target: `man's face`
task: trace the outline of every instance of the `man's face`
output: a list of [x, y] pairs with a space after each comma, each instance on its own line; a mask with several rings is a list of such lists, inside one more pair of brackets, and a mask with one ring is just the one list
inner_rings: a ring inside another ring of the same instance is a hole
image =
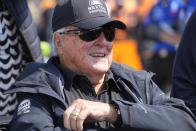
[[[89, 77], [96, 75], [102, 75], [106, 72], [107, 72], [110, 67], [112, 60], [112, 42], [107, 41], [103, 33], [101, 33], [101, 35], [96, 39], [92, 41], [88, 42], [81, 40], [79, 36], [75, 34], [68, 34], [58, 35], [59, 37], [60, 42], [60, 46], [56, 45], [57, 51], [60, 58], [61, 64], [78, 73], [86, 75]], [[76, 27], [67, 28], [71, 30], [76, 29]]]

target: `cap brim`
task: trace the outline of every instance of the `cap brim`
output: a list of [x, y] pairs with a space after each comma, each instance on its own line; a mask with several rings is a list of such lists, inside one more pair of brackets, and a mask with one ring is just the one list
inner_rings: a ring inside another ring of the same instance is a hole
[[125, 24], [122, 22], [118, 20], [115, 20], [111, 18], [103, 17], [95, 17], [93, 18], [89, 18], [84, 20], [78, 21], [80, 22], [73, 23], [73, 25], [83, 29], [93, 29], [99, 27], [100, 27], [107, 24], [114, 27], [115, 28], [121, 29], [124, 30], [127, 28]]

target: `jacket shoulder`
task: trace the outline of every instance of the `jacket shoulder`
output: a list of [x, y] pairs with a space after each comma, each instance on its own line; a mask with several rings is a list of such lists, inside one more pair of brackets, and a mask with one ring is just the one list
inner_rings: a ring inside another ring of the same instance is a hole
[[21, 73], [19, 78], [17, 79], [19, 80], [26, 77], [31, 74], [35, 72], [40, 68], [45, 68], [43, 67], [47, 64], [35, 62], [30, 62], [30, 64], [29, 62]]
[[56, 98], [62, 101], [63, 96], [62, 89], [64, 82], [63, 78], [60, 72], [56, 66], [50, 62], [45, 64], [41, 63], [31, 62], [33, 63], [29, 63], [23, 71], [20, 76], [16, 81], [15, 83], [6, 93], [29, 93], [39, 93], [44, 94], [51, 97]]
[[[111, 69], [114, 74], [114, 76], [118, 76], [118, 78], [120, 78], [124, 79], [128, 82], [132, 84], [139, 93], [141, 97], [143, 102], [145, 103], [149, 103], [149, 99], [146, 93], [147, 89], [149, 89], [149, 85], [150, 85], [149, 83], [151, 79], [151, 78], [153, 75], [153, 73], [142, 70], [141, 71], [137, 71], [132, 68], [129, 67], [129, 66], [121, 64], [115, 63], [113, 63]], [[130, 88], [131, 88], [131, 84], [130, 86], [126, 86]]]
[[111, 69], [114, 74], [126, 79], [130, 80], [130, 78], [134, 78], [134, 80], [145, 80], [147, 78], [151, 78], [153, 75], [153, 73], [145, 71], [146, 70], [141, 70], [137, 71], [139, 70], [134, 70], [134, 69], [126, 65], [117, 63], [115, 62], [113, 62], [111, 68]]

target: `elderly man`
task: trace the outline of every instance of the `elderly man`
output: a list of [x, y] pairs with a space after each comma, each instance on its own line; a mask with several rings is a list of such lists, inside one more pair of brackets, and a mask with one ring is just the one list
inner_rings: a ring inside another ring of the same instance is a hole
[[181, 100], [166, 97], [164, 93], [155, 85], [151, 79], [151, 74], [144, 71], [135, 71], [125, 65], [121, 65], [116, 63], [112, 63], [112, 42], [115, 37], [115, 28], [124, 29], [127, 27], [122, 22], [109, 18], [104, 0], [66, 0], [60, 2], [55, 8], [52, 21], [55, 45], [58, 56], [51, 58], [47, 64], [32, 63], [27, 66], [13, 88], [10, 92], [17, 92], [19, 103], [13, 119], [10, 125], [10, 129], [16, 131], [16, 130], [25, 131], [29, 130], [52, 131], [59, 131], [72, 130], [76, 131], [89, 130], [141, 130], [184, 131], [193, 131], [196, 127], [193, 115]]

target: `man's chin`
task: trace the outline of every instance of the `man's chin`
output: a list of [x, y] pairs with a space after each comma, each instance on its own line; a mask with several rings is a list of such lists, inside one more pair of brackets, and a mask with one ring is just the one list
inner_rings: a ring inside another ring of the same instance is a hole
[[107, 72], [109, 69], [109, 65], [105, 64], [96, 64], [92, 66], [92, 69], [95, 71], [93, 72], [101, 73], [99, 74], [103, 73], [103, 74]]

